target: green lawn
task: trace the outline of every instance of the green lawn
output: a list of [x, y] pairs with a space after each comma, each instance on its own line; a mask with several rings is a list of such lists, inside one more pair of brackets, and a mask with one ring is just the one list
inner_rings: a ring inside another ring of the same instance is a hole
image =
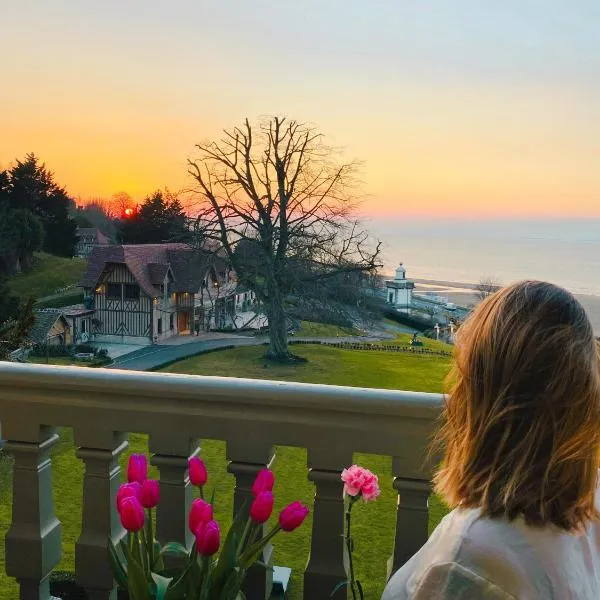
[[328, 338], [356, 336], [358, 334], [357, 330], [347, 327], [342, 327], [335, 325], [309, 321], [301, 321], [299, 330], [294, 333], [294, 337], [299, 338], [315, 338], [319, 337]]
[[[263, 347], [250, 347], [212, 353], [184, 360], [164, 368], [166, 372], [248, 377], [357, 386], [440, 392], [449, 366], [449, 359], [382, 352], [348, 351], [319, 346], [296, 346], [293, 351], [309, 359], [308, 363], [295, 366], [267, 366], [261, 356]], [[364, 585], [367, 599], [379, 599], [383, 587], [387, 559], [392, 549], [396, 503], [392, 487], [390, 458], [368, 455], [356, 455], [355, 460], [379, 474], [383, 494], [374, 504], [357, 506], [354, 519], [355, 538], [358, 573]], [[74, 454], [71, 430], [64, 430], [53, 454], [54, 497], [57, 514], [63, 525], [63, 559], [60, 569], [73, 569], [74, 544], [80, 528], [81, 516], [82, 466]], [[277, 509], [296, 498], [311, 504], [314, 490], [307, 478], [306, 450], [279, 446], [275, 464]], [[232, 508], [233, 477], [226, 472], [225, 443], [218, 441], [203, 441], [202, 454], [208, 465], [210, 474], [209, 495], [215, 488], [218, 520], [227, 528]], [[306, 563], [310, 537], [310, 521], [298, 531], [278, 537], [275, 544], [275, 563], [294, 569], [288, 600], [300, 600], [302, 579], [300, 575]], [[0, 535], [4, 535], [10, 520], [10, 464], [6, 459], [0, 465]], [[3, 573], [3, 550], [0, 546], [0, 600], [11, 600], [16, 597], [15, 587]], [[432, 498], [430, 505], [430, 530], [446, 511], [437, 498]], [[131, 435], [130, 440], [131, 451], [146, 451], [145, 436]]]
[[39, 298], [55, 294], [60, 289], [66, 286], [78, 284], [87, 262], [80, 258], [64, 258], [42, 253], [35, 254], [33, 269], [10, 278], [9, 284], [13, 292], [23, 297], [33, 296]]
[[[428, 338], [420, 334], [417, 339], [423, 343], [423, 347], [427, 349], [436, 351], [453, 352], [453, 346], [441, 341]], [[413, 335], [401, 333], [396, 336], [393, 340], [386, 340], [380, 343], [384, 345], [410, 345]]]

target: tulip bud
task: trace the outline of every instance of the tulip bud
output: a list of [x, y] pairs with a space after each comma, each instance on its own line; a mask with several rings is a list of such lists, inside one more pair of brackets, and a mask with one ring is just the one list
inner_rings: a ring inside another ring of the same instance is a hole
[[141, 487], [139, 483], [134, 482], [132, 483], [123, 484], [118, 488], [117, 495], [117, 508], [120, 512], [120, 507], [123, 499], [127, 497], [134, 497], [138, 499], [140, 498], [141, 491]]
[[189, 515], [189, 527], [191, 532], [195, 534], [200, 524], [213, 520], [213, 509], [212, 505], [201, 499], [195, 499], [192, 504]]
[[160, 498], [160, 490], [159, 481], [147, 479], [142, 484], [139, 499], [143, 507], [149, 509], [156, 507], [158, 505]]
[[141, 454], [132, 454], [129, 458], [127, 475], [130, 483], [134, 482], [143, 483], [147, 478], [147, 470], [148, 472], [147, 460], [145, 456]]
[[197, 550], [200, 555], [205, 556], [211, 556], [218, 551], [220, 544], [220, 530], [217, 522], [213, 520], [201, 523], [195, 533]]
[[197, 457], [191, 457], [188, 462], [189, 474], [190, 480], [193, 485], [197, 487], [201, 487], [205, 485], [207, 481], [208, 477], [207, 470], [205, 464], [202, 460]]
[[298, 501], [294, 501], [282, 510], [279, 516], [279, 524], [282, 530], [289, 532], [297, 528], [302, 524], [309, 512], [309, 508]]
[[271, 492], [273, 489], [275, 479], [274, 474], [271, 470], [267, 469], [262, 469], [258, 474], [256, 478], [252, 487], [252, 492], [255, 498], [262, 492]]
[[130, 532], [136, 532], [140, 530], [144, 527], [145, 519], [144, 509], [137, 498], [133, 496], [130, 496], [123, 499], [121, 503], [119, 512], [122, 524], [125, 529]]
[[260, 524], [265, 523], [270, 518], [273, 509], [274, 499], [272, 492], [262, 492], [253, 500], [250, 510], [250, 516], [253, 521]]

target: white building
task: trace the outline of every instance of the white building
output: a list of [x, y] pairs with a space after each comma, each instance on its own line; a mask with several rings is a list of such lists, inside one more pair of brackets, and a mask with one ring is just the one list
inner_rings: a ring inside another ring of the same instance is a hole
[[406, 279], [406, 270], [402, 264], [396, 269], [395, 279], [386, 281], [386, 301], [399, 311], [408, 313], [413, 303], [412, 295], [415, 285], [413, 281]]

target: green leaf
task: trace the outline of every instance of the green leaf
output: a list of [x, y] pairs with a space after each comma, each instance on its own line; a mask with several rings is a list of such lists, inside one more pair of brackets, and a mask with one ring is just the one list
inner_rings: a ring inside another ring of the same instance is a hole
[[264, 548], [277, 533], [281, 530], [279, 526], [275, 526], [267, 535], [257, 541], [245, 550], [239, 558], [239, 563], [243, 568], [247, 569], [259, 559]]
[[111, 564], [113, 575], [117, 583], [122, 589], [127, 590], [128, 586], [127, 573], [126, 569], [118, 555], [117, 550], [111, 538], [109, 537], [108, 551], [109, 553], [109, 560]]
[[336, 593], [341, 589], [349, 584], [349, 583], [348, 579], [337, 584], [334, 588], [330, 595], [330, 598], [333, 598]]
[[149, 589], [149, 585], [142, 567], [137, 560], [136, 561], [132, 555], [128, 564], [128, 589], [130, 597], [135, 600], [152, 600]]
[[244, 529], [249, 519], [249, 503], [245, 502], [236, 514], [222, 547], [212, 578], [214, 594], [217, 599], [221, 599], [218, 594], [224, 585], [231, 570], [235, 568], [238, 564], [237, 556], [238, 544]]
[[128, 534], [120, 539], [118, 543], [119, 545], [119, 549], [120, 549], [125, 560], [126, 561], [127, 561], [128, 553], [128, 538], [130, 534]]
[[171, 579], [163, 577], [160, 575], [152, 573], [152, 578], [155, 585], [155, 589], [154, 591], [155, 595], [154, 600], [165, 600], [168, 589]]
[[[163, 558], [161, 554], [161, 548], [160, 543], [155, 539], [153, 545], [153, 550], [154, 562], [151, 566], [151, 570], [155, 572], [160, 573], [165, 569]], [[179, 572], [182, 569], [178, 569]]]
[[221, 594], [218, 596], [219, 600], [234, 600], [238, 597], [242, 583], [243, 583], [246, 573], [244, 570], [236, 566], [231, 572], [224, 585]]
[[165, 595], [164, 600], [185, 600], [186, 598], [188, 580], [190, 568], [190, 564], [187, 567], [179, 577], [179, 578], [172, 580]]
[[176, 542], [169, 542], [163, 546], [159, 553], [163, 556], [173, 556], [183, 558], [188, 558], [190, 553], [187, 548], [183, 545]]

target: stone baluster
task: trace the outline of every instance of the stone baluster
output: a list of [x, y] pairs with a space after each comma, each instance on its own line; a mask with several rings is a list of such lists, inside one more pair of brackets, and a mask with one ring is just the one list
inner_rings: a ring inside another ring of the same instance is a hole
[[4, 433], [8, 440], [5, 445], [5, 449], [14, 456], [12, 522], [5, 539], [6, 573], [17, 580], [20, 585], [19, 600], [46, 600], [50, 599], [49, 584], [49, 577], [52, 570], [61, 560], [61, 525], [55, 515], [53, 504], [50, 450], [59, 439], [55, 428], [31, 426], [15, 423], [4, 421]]
[[429, 518], [428, 502], [431, 491], [431, 481], [414, 477], [403, 477], [396, 474], [401, 472], [400, 459], [393, 458], [393, 472], [395, 476], [393, 484], [394, 488], [398, 493], [398, 501], [396, 519], [396, 527], [393, 553], [388, 563], [388, 577], [407, 562], [423, 545], [427, 541]]
[[108, 556], [108, 537], [117, 543], [125, 533], [121, 525], [115, 505], [117, 490], [120, 484], [120, 468], [118, 460], [120, 455], [128, 446], [125, 434], [89, 428], [76, 428], [75, 433], [76, 455], [83, 461], [85, 468], [83, 488], [82, 530], [75, 549], [76, 578], [78, 585], [84, 587], [90, 600], [116, 600], [116, 589]]
[[[246, 435], [242, 440], [233, 440], [227, 443], [228, 472], [232, 473], [235, 478], [234, 503], [234, 515], [246, 504], [252, 501], [252, 486], [259, 471], [264, 468], [270, 463], [272, 456], [272, 446], [262, 440], [250, 439]], [[243, 588], [247, 600], [265, 600], [270, 598], [272, 586], [272, 571], [259, 566], [254, 566], [248, 571]], [[265, 548], [261, 560], [266, 565], [272, 565], [272, 557], [273, 547], [269, 543]], [[264, 534], [264, 525], [259, 532], [259, 537]]]
[[199, 452], [198, 439], [187, 439], [175, 431], [159, 434], [151, 434], [149, 442], [149, 450], [153, 455], [150, 463], [158, 468], [160, 476], [160, 486], [161, 500], [157, 509], [156, 538], [162, 544], [169, 542], [177, 542], [189, 548], [192, 544], [193, 538], [188, 525], [188, 516], [193, 498], [193, 489], [189, 480], [188, 469], [188, 459]]
[[309, 600], [319, 600], [340, 599], [348, 597], [346, 588], [340, 588], [333, 597], [331, 595], [336, 586], [347, 578], [346, 561], [344, 542], [344, 514], [343, 483], [341, 479], [341, 471], [352, 463], [352, 452], [330, 447], [309, 448], [308, 453], [309, 478], [315, 485], [312, 532], [310, 554], [304, 576], [304, 599]]

